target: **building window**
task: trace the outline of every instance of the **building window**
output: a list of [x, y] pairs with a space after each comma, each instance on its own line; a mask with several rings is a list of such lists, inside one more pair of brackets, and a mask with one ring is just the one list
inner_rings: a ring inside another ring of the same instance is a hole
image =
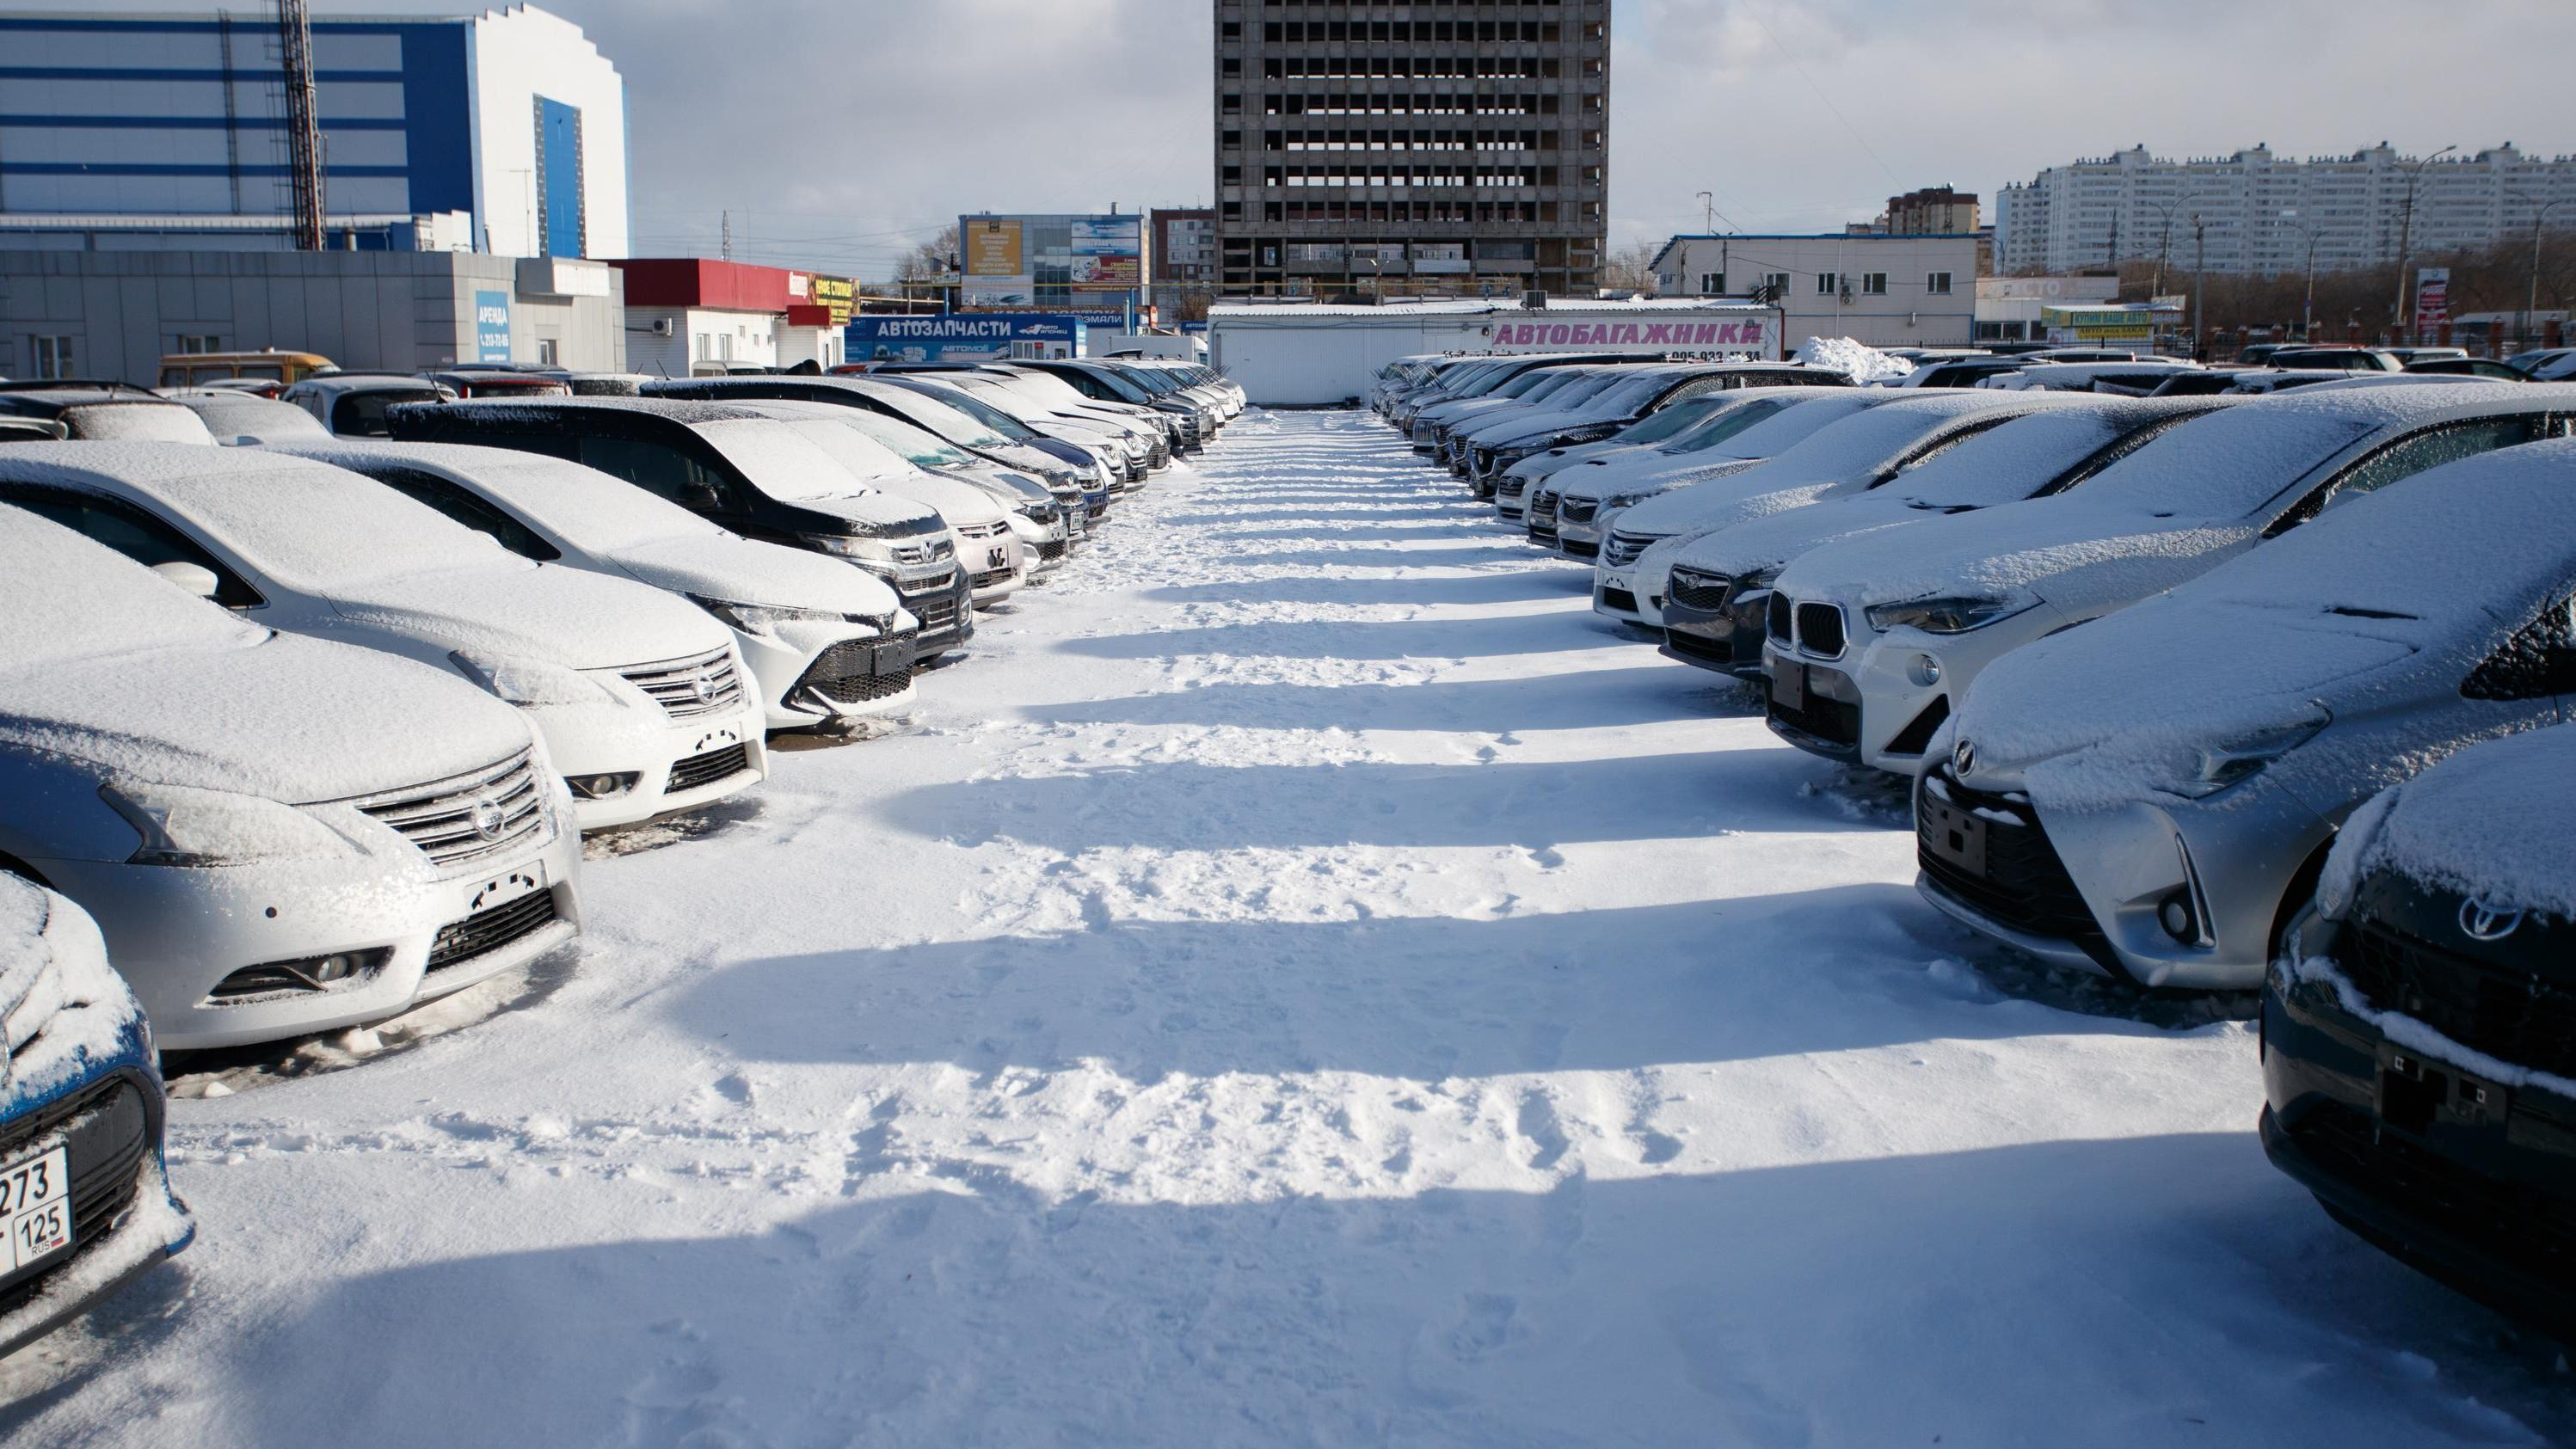
[[1864, 273], [1862, 280], [1862, 292], [1866, 295], [1886, 295], [1888, 289], [1886, 273]]
[[38, 380], [66, 379], [75, 376], [73, 338], [67, 335], [55, 336], [29, 336], [31, 375]]
[[1926, 292], [1930, 295], [1950, 295], [1952, 291], [1952, 272], [1931, 272], [1927, 276]]
[[1775, 300], [1785, 296], [1790, 282], [1790, 275], [1786, 273], [1765, 273], [1763, 277], [1761, 289], [1765, 296]]
[[539, 338], [537, 342], [537, 365], [545, 367], [558, 366], [558, 340], [553, 338]]
[[1826, 295], [1837, 293], [1841, 284], [1838, 273], [1820, 271], [1817, 275], [1817, 294]]
[[222, 351], [220, 336], [213, 334], [180, 334], [175, 337], [175, 352], [181, 355], [198, 355]]
[[1725, 274], [1721, 272], [1701, 274], [1698, 291], [1704, 295], [1725, 295]]

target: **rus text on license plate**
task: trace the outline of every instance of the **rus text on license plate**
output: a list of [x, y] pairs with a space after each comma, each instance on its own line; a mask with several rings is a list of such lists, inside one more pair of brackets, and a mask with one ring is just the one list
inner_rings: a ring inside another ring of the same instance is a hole
[[8, 1244], [0, 1250], [0, 1271], [14, 1272], [72, 1244], [73, 1226], [67, 1149], [60, 1145], [0, 1166], [0, 1222], [7, 1225]]

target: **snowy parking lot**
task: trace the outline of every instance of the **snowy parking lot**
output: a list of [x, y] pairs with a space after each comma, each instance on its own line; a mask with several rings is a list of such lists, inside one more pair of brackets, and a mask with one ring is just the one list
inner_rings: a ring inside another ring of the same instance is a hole
[[202, 1224], [197, 1246], [82, 1322], [0, 1366], [0, 1439], [12, 1445], [1903, 1445], [2540, 1444], [2576, 1436], [2576, 1387], [2557, 1351], [2347, 1235], [2263, 1158], [2250, 1002], [2135, 998], [2014, 964], [1920, 902], [1902, 793], [1779, 745], [1752, 698], [1595, 618], [1584, 567], [1543, 559], [1365, 413], [1247, 414], [1209, 453], [1122, 501], [1103, 544], [984, 628], [889, 735], [781, 755], [762, 791], [592, 850], [579, 949], [414, 1022], [306, 1052], [175, 1065], [170, 1172]]

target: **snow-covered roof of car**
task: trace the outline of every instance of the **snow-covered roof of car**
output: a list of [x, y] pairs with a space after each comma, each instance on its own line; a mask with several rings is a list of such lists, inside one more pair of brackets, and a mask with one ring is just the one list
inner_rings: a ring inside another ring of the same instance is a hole
[[2349, 818], [2326, 872], [2350, 881], [2383, 868], [2476, 897], [2495, 908], [2537, 911], [2565, 920], [2576, 920], [2576, 723], [2538, 730], [2475, 746], [2367, 802]]
[[181, 443], [32, 443], [0, 449], [0, 480], [130, 490], [164, 504], [282, 584], [318, 595], [389, 577], [456, 568], [493, 569], [527, 565], [491, 539], [391, 490], [328, 465], [267, 450], [198, 448]]
[[[2576, 438], [2490, 451], [2426, 471], [2326, 511], [2314, 521], [2234, 557], [2168, 593], [2004, 655], [1980, 675], [1960, 709], [1960, 734], [1973, 734], [1983, 758], [1998, 764], [2047, 760], [2052, 796], [2075, 803], [2133, 795], [2144, 769], [2217, 740], [2274, 729], [2315, 714], [2320, 691], [2470, 637], [2482, 650], [2549, 600], [2563, 597], [2576, 561]], [[2443, 668], [2447, 683], [2467, 676], [2461, 664]], [[2054, 762], [2079, 751], [2087, 757], [2062, 767]]]
[[412, 408], [453, 410], [452, 416], [543, 419], [569, 413], [624, 413], [662, 417], [688, 425], [731, 420], [758, 419], [763, 415], [742, 407], [712, 401], [654, 396], [585, 396], [578, 395], [523, 399], [467, 399], [435, 404], [408, 404]]
[[577, 462], [516, 449], [459, 444], [337, 439], [271, 444], [265, 450], [364, 472], [390, 464], [418, 466], [465, 480], [521, 512], [578, 540], [585, 547], [605, 548], [673, 537], [730, 537], [727, 531], [691, 512], [630, 483]]
[[220, 443], [263, 442], [306, 438], [321, 439], [331, 435], [313, 415], [301, 407], [237, 390], [193, 390], [173, 395], [170, 399], [195, 413]]

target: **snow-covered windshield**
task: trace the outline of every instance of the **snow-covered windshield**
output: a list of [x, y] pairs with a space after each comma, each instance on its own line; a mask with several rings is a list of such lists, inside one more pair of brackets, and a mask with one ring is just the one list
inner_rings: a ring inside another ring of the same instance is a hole
[[2081, 496], [2105, 494], [2131, 505], [2205, 516], [2233, 517], [2255, 507], [2373, 429], [2376, 421], [2319, 409], [2302, 410], [2268, 403], [2233, 408], [2170, 432], [2110, 466], [2086, 484]]
[[456, 451], [491, 455], [460, 466], [445, 459], [434, 459], [456, 470], [510, 510], [586, 550], [602, 553], [672, 539], [723, 538], [727, 531], [677, 505], [611, 474], [570, 461], [510, 450], [459, 447]]
[[747, 478], [764, 496], [783, 501], [809, 501], [845, 497], [867, 492], [866, 484], [791, 425], [775, 419], [732, 419], [696, 424], [692, 429]]
[[845, 426], [864, 433], [917, 467], [926, 468], [972, 467], [975, 461], [972, 455], [950, 445], [926, 430], [887, 415], [855, 409], [843, 409], [838, 420]]
[[1010, 374], [1006, 384], [1047, 406], [1057, 408], [1078, 408], [1092, 405], [1095, 400], [1084, 394], [1060, 377], [1043, 371], [1031, 370]]
[[30, 512], [0, 504], [0, 554], [10, 561], [0, 572], [0, 671], [36, 670], [67, 661], [138, 650], [238, 647], [260, 641], [267, 633], [158, 576], [143, 565]]
[[1628, 375], [1618, 371], [1603, 370], [1568, 373], [1566, 381], [1552, 388], [1529, 395], [1526, 401], [1545, 401], [1548, 405], [1546, 411], [1573, 410], [1627, 379]]
[[1936, 456], [1908, 475], [1902, 490], [1928, 508], [1980, 508], [2023, 499], [2136, 428], [2138, 419], [2092, 408], [2046, 412], [2014, 419]]
[[1846, 418], [1770, 459], [1771, 474], [1820, 481], [1850, 479], [1866, 474], [1921, 440], [1977, 409], [1963, 400], [1941, 399], [1948, 406], [1924, 407], [1912, 399], [1874, 408]]
[[1607, 416], [1621, 416], [1634, 413], [1678, 380], [1675, 374], [1656, 369], [1641, 375], [1633, 373], [1614, 374], [1614, 386], [1604, 390], [1587, 410]]
[[1757, 426], [1802, 400], [1800, 390], [1786, 390], [1778, 394], [1733, 392], [1700, 397], [1664, 410], [1668, 413], [1710, 404], [1696, 412], [1690, 427], [1670, 440], [1663, 451], [1679, 455], [1712, 448]]
[[[996, 448], [1030, 441], [1040, 436], [1018, 419], [975, 396], [959, 390], [942, 388], [935, 394], [906, 388], [928, 411], [918, 414], [907, 413], [940, 435], [969, 448]], [[958, 430], [951, 432], [951, 419]]]
[[1741, 398], [1741, 394], [1711, 393], [1679, 402], [1651, 414], [1616, 435], [1616, 441], [1625, 444], [1652, 444], [1669, 440], [1685, 430], [1706, 420], [1719, 410]]
[[1150, 400], [1145, 391], [1136, 381], [1114, 369], [1096, 368], [1086, 370], [1088, 374], [1103, 383], [1120, 399], [1132, 403], [1142, 404]]
[[[141, 481], [147, 490], [280, 585], [322, 596], [392, 578], [462, 569], [518, 567], [522, 562], [489, 537], [375, 482], [326, 465], [276, 459], [264, 465]], [[243, 458], [247, 450], [223, 450], [224, 458]]]
[[908, 477], [915, 471], [909, 461], [891, 448], [834, 417], [802, 417], [786, 424], [826, 453], [862, 483], [873, 486]]
[[1725, 456], [1745, 458], [1774, 458], [1822, 429], [1878, 405], [1888, 399], [1870, 395], [1867, 390], [1851, 389], [1833, 396], [1785, 399], [1786, 405], [1739, 430], [1705, 438], [1695, 435], [1685, 441], [1689, 447], [1676, 451], [1699, 451], [1716, 449]]

